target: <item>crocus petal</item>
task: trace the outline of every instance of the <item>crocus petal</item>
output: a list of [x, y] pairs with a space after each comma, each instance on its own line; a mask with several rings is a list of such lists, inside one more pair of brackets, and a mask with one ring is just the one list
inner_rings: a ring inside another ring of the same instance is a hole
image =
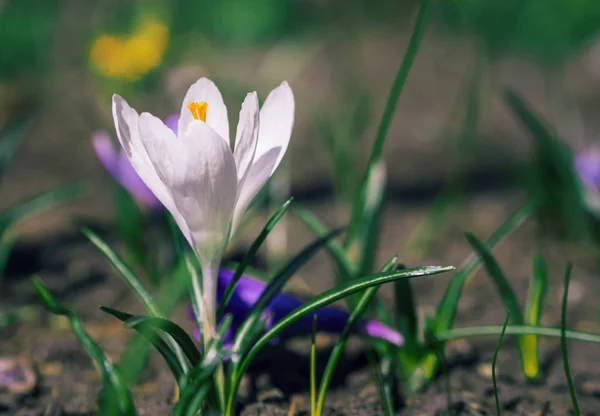
[[92, 134], [92, 143], [96, 154], [99, 160], [106, 170], [117, 180], [119, 180], [118, 173], [118, 161], [119, 155], [109, 135], [106, 131], [98, 131]]
[[260, 110], [260, 129], [256, 153], [257, 158], [261, 157], [272, 149], [279, 148], [279, 153], [270, 173], [271, 174], [275, 171], [281, 161], [287, 150], [289, 143], [294, 122], [294, 117], [295, 105], [293, 93], [287, 82], [284, 81], [281, 85], [271, 91]]
[[134, 109], [130, 107], [126, 101], [118, 95], [114, 95], [112, 108], [115, 125], [118, 137], [122, 147], [129, 160], [137, 173], [142, 180], [168, 211], [170, 211], [181, 230], [184, 235], [189, 239], [189, 231], [183, 219], [176, 209], [171, 193], [159, 177], [153, 164], [140, 137], [139, 120], [139, 115]]
[[244, 213], [251, 202], [275, 171], [287, 149], [291, 135], [294, 119], [294, 111], [295, 107], [293, 94], [287, 82], [283, 82], [280, 86], [273, 90], [266, 99], [260, 111], [260, 125], [257, 145], [254, 160], [241, 187], [234, 215], [232, 230], [235, 231], [241, 220]]
[[192, 85], [187, 92], [182, 105], [180, 116], [178, 123], [178, 136], [182, 137], [187, 134], [187, 130], [194, 120], [192, 114], [188, 108], [188, 104], [192, 102], [204, 102], [208, 103], [206, 122], [226, 143], [230, 148], [229, 123], [226, 107], [221, 94], [218, 88], [213, 82], [206, 78], [200, 78], [197, 82]]
[[403, 343], [403, 338], [401, 334], [378, 321], [370, 320], [365, 322], [361, 326], [365, 333], [374, 338], [377, 338], [385, 340], [397, 346], [401, 346]]
[[190, 232], [192, 247], [196, 249], [201, 261], [210, 261], [212, 256], [218, 255], [213, 250], [221, 251], [228, 241], [230, 224], [237, 193], [237, 176], [235, 163], [232, 153], [221, 137], [204, 122], [194, 121], [188, 128], [185, 135], [180, 138], [181, 146], [175, 158], [179, 162], [173, 168], [173, 174], [168, 182], [178, 211], [185, 220]]
[[[272, 169], [275, 164], [279, 154], [280, 149], [276, 148], [270, 150], [259, 158], [253, 162], [243, 183], [239, 190], [239, 194], [234, 213], [232, 225], [232, 234], [236, 230], [246, 210], [251, 202], [271, 176]], [[258, 157], [255, 154], [255, 159]]]
[[234, 158], [237, 166], [238, 182], [238, 188], [241, 187], [247, 175], [249, 169], [254, 159], [257, 143], [259, 128], [259, 105], [256, 93], [252, 92], [247, 95], [241, 107], [236, 134], [234, 152]]

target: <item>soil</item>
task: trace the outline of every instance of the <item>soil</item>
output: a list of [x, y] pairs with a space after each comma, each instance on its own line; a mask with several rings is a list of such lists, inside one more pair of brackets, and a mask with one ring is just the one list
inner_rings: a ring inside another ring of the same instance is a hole
[[[72, 334], [65, 320], [48, 315], [36, 300], [28, 276], [39, 274], [61, 301], [74, 307], [84, 320], [86, 329], [111, 357], [118, 358], [131, 334], [117, 322], [90, 305], [103, 304], [141, 313], [139, 305], [102, 256], [79, 234], [68, 234], [47, 239], [23, 241], [17, 245], [2, 286], [2, 310], [27, 310], [24, 320], [0, 332], [2, 357], [18, 357], [39, 376], [35, 388], [18, 395], [0, 394], [0, 414], [33, 415], [93, 415], [96, 396], [101, 385], [98, 373]], [[453, 341], [447, 345], [445, 368], [431, 386], [413, 397], [403, 398], [397, 415], [495, 415], [491, 373], [491, 362], [497, 339], [492, 337]], [[426, 257], [419, 260], [410, 250], [403, 249], [411, 226], [424, 214], [421, 205], [393, 203], [386, 209], [384, 233], [379, 256], [382, 262], [396, 252], [403, 253], [407, 264], [460, 264], [470, 250], [461, 235], [465, 228], [482, 237], [490, 233], [519, 202], [521, 195], [498, 192], [472, 196], [449, 223]], [[299, 338], [288, 341], [282, 345], [270, 346], [258, 356], [242, 385], [240, 403], [241, 415], [271, 415], [308, 414], [308, 339]], [[529, 385], [523, 380], [513, 339], [507, 336], [500, 351], [497, 368], [499, 393], [503, 414], [528, 415], [568, 415], [572, 408], [563, 370], [558, 340], [543, 339], [541, 345], [545, 376], [539, 385]], [[559, 242], [550, 243], [546, 239], [542, 248], [549, 262], [551, 281], [542, 323], [558, 325], [562, 278], [566, 259], [578, 252], [569, 297], [569, 327], [595, 331], [598, 285], [593, 263], [582, 252]], [[326, 415], [382, 415], [377, 390], [368, 367], [363, 343], [357, 338], [352, 338], [336, 372], [327, 401]], [[505, 310], [485, 273], [481, 272], [466, 286], [460, 305], [456, 326], [503, 323]], [[583, 414], [590, 415], [600, 414], [600, 368], [589, 364], [597, 361], [598, 351], [594, 344], [569, 342], [570, 364]], [[174, 385], [171, 375], [159, 356], [155, 353], [135, 390], [135, 398], [140, 415], [163, 415], [169, 412]], [[530, 255], [535, 247], [535, 226], [528, 222], [495, 251], [523, 302], [530, 274]], [[451, 274], [413, 280], [421, 316], [431, 312], [448, 284]], [[329, 261], [323, 253], [303, 268], [295, 282], [318, 292], [332, 285]], [[289, 248], [292, 252], [310, 240], [310, 233], [294, 220], [287, 223], [289, 234]], [[307, 206], [330, 224], [335, 222], [333, 206], [326, 202]], [[322, 370], [334, 338], [324, 334], [319, 336], [319, 363]], [[192, 328], [183, 308], [175, 313], [175, 320], [187, 329]], [[262, 218], [255, 221], [250, 228], [259, 226]], [[114, 239], [107, 233], [106, 238], [114, 245]]]

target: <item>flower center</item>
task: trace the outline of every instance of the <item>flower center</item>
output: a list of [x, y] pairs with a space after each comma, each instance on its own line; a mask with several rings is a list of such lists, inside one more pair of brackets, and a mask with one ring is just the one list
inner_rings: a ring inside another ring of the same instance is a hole
[[206, 122], [208, 103], [203, 101], [201, 102], [192, 102], [188, 104], [188, 108], [192, 114], [193, 118], [197, 120], [202, 120], [200, 121]]

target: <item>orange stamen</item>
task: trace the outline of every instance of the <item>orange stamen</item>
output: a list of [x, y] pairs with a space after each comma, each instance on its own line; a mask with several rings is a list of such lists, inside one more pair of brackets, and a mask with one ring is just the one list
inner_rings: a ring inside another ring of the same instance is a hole
[[188, 104], [188, 108], [192, 114], [193, 118], [197, 120], [202, 120], [200, 121], [206, 122], [208, 103], [203, 101], [201, 102], [192, 102]]

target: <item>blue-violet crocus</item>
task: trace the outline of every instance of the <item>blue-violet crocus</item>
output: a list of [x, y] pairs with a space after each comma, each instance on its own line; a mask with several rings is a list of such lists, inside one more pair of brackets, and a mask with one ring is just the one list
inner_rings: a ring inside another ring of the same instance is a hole
[[[224, 344], [230, 347], [233, 341], [235, 334], [246, 318], [249, 312], [266, 287], [267, 283], [244, 274], [238, 282], [230, 301], [225, 309], [225, 313], [231, 315], [233, 320], [230, 328], [225, 337]], [[279, 339], [310, 334], [312, 333], [314, 315], [317, 315], [317, 330], [330, 333], [341, 333], [346, 325], [349, 318], [349, 313], [336, 307], [323, 307], [311, 314], [305, 316], [284, 330], [279, 335]], [[304, 301], [290, 294], [280, 293], [274, 298], [265, 311], [266, 322], [265, 329], [267, 330], [295, 309], [302, 305]], [[362, 332], [372, 337], [385, 340], [399, 347], [403, 344], [403, 338], [401, 334], [376, 320], [365, 320], [359, 322], [354, 329], [357, 332]], [[233, 272], [222, 267], [218, 274], [217, 296], [220, 301], [226, 289], [233, 277]], [[193, 312], [190, 308], [190, 316], [193, 320]], [[195, 334], [199, 340], [199, 333], [196, 329]]]

